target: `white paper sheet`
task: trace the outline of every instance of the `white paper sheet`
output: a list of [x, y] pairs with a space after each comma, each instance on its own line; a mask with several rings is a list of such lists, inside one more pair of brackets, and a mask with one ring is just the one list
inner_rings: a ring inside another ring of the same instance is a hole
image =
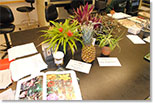
[[97, 59], [100, 67], [101, 66], [121, 66], [120, 62], [119, 61], [116, 57], [97, 57]]
[[139, 36], [135, 35], [127, 35], [128, 38], [135, 44], [145, 44], [145, 43]]
[[94, 47], [96, 40], [96, 38], [93, 38], [92, 44]]
[[129, 28], [128, 27], [128, 32], [135, 35], [140, 33], [141, 29], [142, 28], [139, 28], [135, 25], [133, 26]]
[[11, 71], [8, 69], [4, 70], [0, 70], [0, 89], [4, 89], [8, 87], [12, 82], [11, 77]]
[[145, 41], [149, 43], [150, 43], [150, 36], [147, 36], [149, 37], [142, 39]]
[[66, 68], [75, 70], [80, 72], [87, 73], [88, 74], [90, 70], [92, 65], [90, 64], [79, 61], [71, 59], [70, 60], [68, 64], [67, 64]]
[[8, 50], [8, 55], [9, 61], [10, 61], [16, 58], [21, 57], [28, 55], [33, 54], [38, 52], [34, 44], [35, 43], [29, 43], [27, 44], [21, 45], [13, 47], [9, 49]]
[[132, 16], [121, 12], [116, 13], [118, 12], [116, 12], [113, 16], [110, 14], [106, 14], [109, 16], [115, 19], [119, 19], [128, 18]]
[[36, 55], [29, 57], [13, 61], [12, 63], [11, 61], [10, 68], [10, 69], [12, 73], [12, 79], [15, 81], [19, 80], [19, 79], [31, 74], [32, 74], [34, 75], [38, 73], [42, 70], [47, 68], [47, 65], [43, 60], [41, 56], [41, 54], [36, 54]]
[[13, 90], [11, 88], [1, 93], [0, 94], [0, 100], [14, 100], [15, 98], [15, 91], [11, 91]]

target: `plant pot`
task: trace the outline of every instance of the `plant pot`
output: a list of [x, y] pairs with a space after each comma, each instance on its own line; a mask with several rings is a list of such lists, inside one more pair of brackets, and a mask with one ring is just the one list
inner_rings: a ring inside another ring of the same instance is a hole
[[102, 48], [102, 54], [105, 56], [109, 56], [111, 52], [111, 51], [110, 47], [106, 46], [105, 46], [103, 47]]

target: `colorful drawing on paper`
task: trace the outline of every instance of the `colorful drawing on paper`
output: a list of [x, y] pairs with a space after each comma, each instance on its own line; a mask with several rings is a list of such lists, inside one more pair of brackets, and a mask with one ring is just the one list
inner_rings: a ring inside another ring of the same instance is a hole
[[42, 90], [43, 86], [42, 88], [43, 84], [43, 76], [38, 76], [36, 77], [31, 79], [27, 81], [21, 83], [20, 93], [19, 96], [19, 100], [42, 100], [43, 98], [43, 88]]
[[47, 74], [46, 76], [47, 82], [46, 86], [47, 84], [47, 100], [72, 100], [76, 99], [74, 89], [72, 83], [72, 81], [71, 74], [69, 73], [65, 74]]

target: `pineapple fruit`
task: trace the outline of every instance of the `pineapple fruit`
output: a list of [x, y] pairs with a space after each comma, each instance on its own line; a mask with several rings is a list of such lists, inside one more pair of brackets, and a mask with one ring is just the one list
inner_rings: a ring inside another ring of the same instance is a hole
[[93, 33], [93, 25], [89, 24], [88, 25], [84, 25], [81, 27], [83, 36], [82, 36], [84, 44], [84, 47], [82, 49], [81, 56], [82, 60], [88, 63], [90, 63], [95, 60], [96, 54], [96, 50], [94, 46], [92, 44], [94, 31]]

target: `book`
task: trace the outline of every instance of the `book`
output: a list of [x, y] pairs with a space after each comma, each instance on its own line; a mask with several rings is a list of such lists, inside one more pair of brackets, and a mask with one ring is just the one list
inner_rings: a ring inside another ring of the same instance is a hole
[[75, 72], [71, 70], [67, 71], [54, 71], [43, 73], [41, 73], [35, 76], [29, 77], [25, 79], [18, 81], [16, 90], [16, 94], [15, 99], [18, 100], [82, 100], [80, 89], [78, 84]]

